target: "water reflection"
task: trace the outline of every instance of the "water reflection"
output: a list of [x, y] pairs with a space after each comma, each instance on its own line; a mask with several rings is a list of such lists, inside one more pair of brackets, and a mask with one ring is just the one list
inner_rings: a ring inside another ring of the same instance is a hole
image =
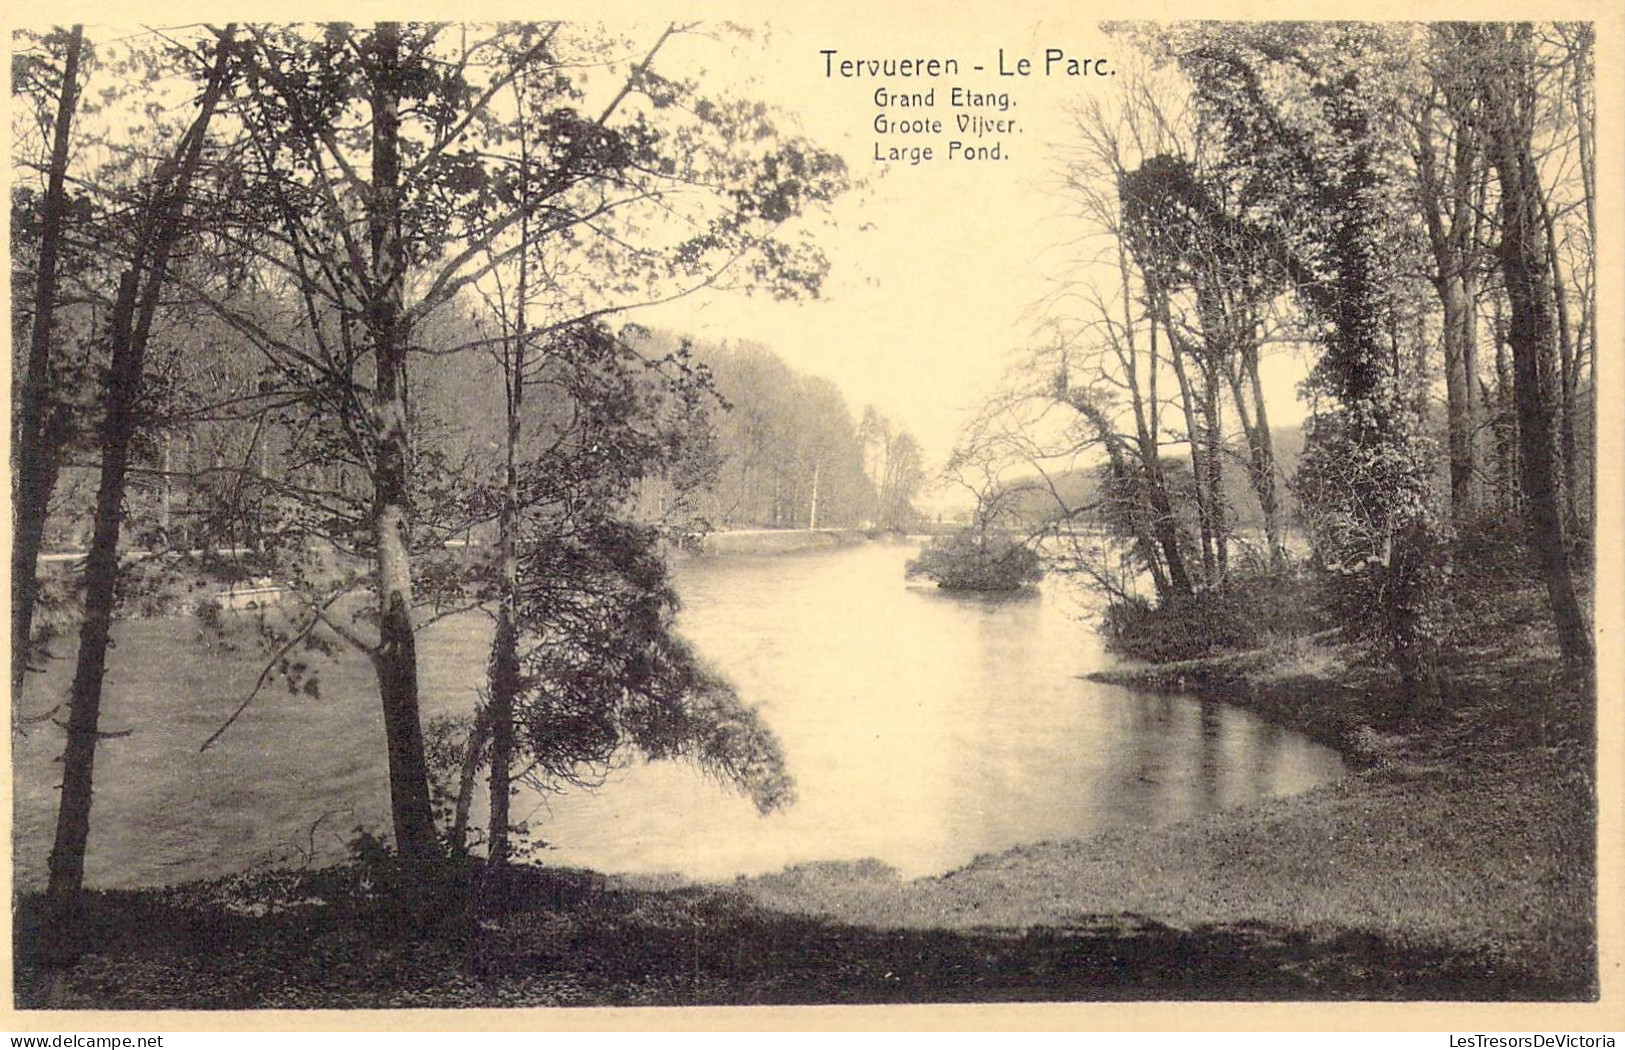
[[910, 548], [873, 543], [843, 551], [772, 557], [697, 560], [680, 567], [677, 584], [686, 604], [679, 627], [763, 712], [783, 741], [800, 799], [788, 812], [761, 819], [750, 806], [678, 767], [644, 766], [617, 774], [600, 794], [552, 800], [548, 830], [555, 860], [620, 871], [676, 871], [703, 878], [762, 872], [809, 860], [876, 857], [910, 875], [945, 871], [983, 853], [1037, 840], [1073, 837], [1112, 826], [1149, 826], [1276, 794], [1305, 790], [1343, 772], [1337, 754], [1228, 705], [1177, 697], [1147, 696], [1077, 678], [1107, 660], [1092, 629], [1076, 620], [1074, 599], [1049, 591], [1016, 596], [958, 595], [901, 581]]
[[[748, 802], [679, 764], [640, 765], [614, 772], [600, 792], [518, 798], [514, 812], [556, 847], [545, 859], [612, 872], [674, 872], [712, 878], [772, 871], [793, 863], [875, 857], [912, 875], [945, 871], [986, 852], [1118, 826], [1145, 827], [1270, 795], [1299, 791], [1342, 774], [1336, 754], [1227, 705], [1139, 694], [1078, 679], [1107, 660], [1092, 629], [1078, 622], [1076, 599], [1056, 588], [1013, 598], [952, 594], [902, 581], [910, 546], [867, 544], [807, 554], [694, 560], [679, 567], [676, 582], [685, 602], [679, 629], [761, 709], [784, 746], [800, 799], [786, 811], [762, 819]], [[228, 874], [277, 857], [292, 864], [341, 856], [353, 828], [388, 826], [386, 753], [371, 671], [358, 656], [327, 667], [321, 699], [268, 690], [233, 731], [205, 753], [197, 747], [253, 687], [254, 660], [214, 660], [176, 640], [177, 620], [122, 624], [104, 712], [107, 726], [134, 732], [101, 748], [86, 880], [99, 887], [137, 886]], [[19, 886], [41, 887], [55, 814], [61, 735], [48, 726], [14, 738], [15, 873]], [[490, 620], [471, 615], [441, 623], [419, 638], [426, 716], [468, 713], [484, 677]], [[64, 694], [72, 661], [58, 660], [29, 690], [37, 708]]]

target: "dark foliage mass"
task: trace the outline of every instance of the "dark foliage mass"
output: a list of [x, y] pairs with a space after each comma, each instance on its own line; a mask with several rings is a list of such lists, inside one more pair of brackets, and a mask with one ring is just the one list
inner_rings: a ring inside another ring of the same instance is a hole
[[1221, 595], [1173, 601], [1157, 605], [1136, 597], [1113, 603], [1103, 611], [1101, 628], [1110, 646], [1125, 655], [1155, 663], [1189, 660], [1221, 652], [1257, 649], [1283, 639], [1305, 636], [1336, 626], [1336, 614], [1327, 608], [1324, 592], [1310, 576], [1284, 574], [1241, 577]]
[[971, 530], [959, 530], [944, 537], [938, 537], [906, 566], [905, 573], [909, 579], [925, 578], [948, 590], [992, 592], [1013, 591], [1042, 580], [1044, 573], [1041, 559], [1030, 547], [1009, 536], [996, 534], [978, 534]]

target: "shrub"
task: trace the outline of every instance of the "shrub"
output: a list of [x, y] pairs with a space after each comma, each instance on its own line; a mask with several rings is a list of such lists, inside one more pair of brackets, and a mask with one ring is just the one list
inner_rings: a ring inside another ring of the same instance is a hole
[[1011, 591], [1036, 582], [1043, 577], [1043, 567], [1037, 554], [1033, 550], [1006, 537], [979, 533], [966, 529], [936, 539], [905, 567], [905, 576], [910, 579], [925, 578], [948, 590], [984, 591]]
[[1114, 602], [1103, 612], [1101, 629], [1113, 651], [1154, 664], [1199, 658], [1219, 652], [1259, 648], [1276, 640], [1311, 633], [1331, 625], [1322, 609], [1318, 586], [1293, 573], [1264, 573], [1232, 579], [1225, 591], [1203, 593], [1157, 605], [1138, 597]]
[[223, 629], [223, 608], [219, 599], [211, 595], [205, 595], [196, 600], [193, 607], [193, 615], [203, 630], [218, 632]]

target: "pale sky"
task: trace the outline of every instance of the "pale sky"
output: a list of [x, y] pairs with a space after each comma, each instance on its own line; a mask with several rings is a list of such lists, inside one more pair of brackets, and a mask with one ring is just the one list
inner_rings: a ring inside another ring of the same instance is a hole
[[[852, 175], [867, 184], [836, 202], [830, 227], [817, 233], [832, 266], [820, 300], [786, 304], [733, 292], [706, 293], [630, 315], [640, 322], [710, 341], [749, 340], [765, 344], [797, 370], [831, 379], [840, 387], [855, 418], [869, 403], [916, 434], [934, 471], [951, 449], [963, 421], [997, 388], [1016, 351], [1030, 343], [1042, 317], [1038, 301], [1066, 274], [1066, 241], [1077, 234], [1054, 190], [1055, 144], [1068, 139], [1068, 107], [1092, 96], [1112, 96], [1117, 82], [1107, 75], [1067, 76], [1065, 59], [1090, 60], [1110, 54], [1112, 46], [1084, 16], [1071, 23], [978, 19], [974, 25], [885, 14], [878, 8], [865, 17], [848, 8], [838, 18], [805, 15], [741, 43], [724, 33], [676, 37], [663, 48], [657, 63], [662, 72], [730, 85], [731, 92], [765, 101], [796, 117], [810, 140], [845, 157]], [[912, 78], [826, 75], [826, 48], [840, 60], [953, 59], [961, 66], [957, 75]], [[887, 106], [891, 118], [940, 120], [942, 134], [877, 134], [877, 86], [896, 92], [935, 91], [932, 107]], [[1272, 423], [1289, 424], [1303, 416], [1292, 387], [1303, 374], [1303, 362], [1284, 357], [1267, 375]], [[1015, 133], [982, 139], [955, 132], [957, 115], [1016, 120]], [[1006, 159], [969, 161], [944, 156], [953, 137], [975, 144], [1001, 140]], [[919, 165], [874, 160], [875, 145], [931, 146], [936, 157]], [[985, 94], [1009, 93], [1010, 108], [953, 106], [955, 87]], [[1001, 67], [1013, 73], [1023, 58], [1031, 62], [1030, 75], [1000, 76]], [[1044, 74], [1048, 48], [1066, 55]], [[644, 33], [652, 43], [662, 26], [651, 22]]]
[[[748, 47], [749, 92], [800, 116], [804, 132], [822, 147], [840, 152], [869, 187], [838, 202], [834, 214], [838, 228], [821, 239], [833, 265], [821, 301], [785, 304], [722, 293], [649, 311], [640, 319], [709, 340], [748, 339], [766, 344], [797, 370], [828, 377], [841, 387], [855, 415], [869, 402], [916, 433], [935, 465], [945, 457], [965, 416], [996, 388], [1014, 350], [1028, 343], [1040, 319], [1036, 304], [1059, 275], [1069, 230], [1050, 185], [1055, 162], [1050, 146], [1067, 135], [1067, 106], [1091, 92], [1108, 95], [1116, 85], [1110, 76], [1073, 77], [1042, 73], [1046, 48], [1082, 59], [1108, 54], [1108, 44], [1090, 22], [1030, 24], [995, 39], [986, 30], [920, 20], [845, 24], [840, 30], [775, 26], [764, 46]], [[1005, 138], [1006, 160], [969, 162], [941, 156], [960, 113], [1017, 119], [1019, 131]], [[826, 77], [825, 48], [842, 58], [957, 58], [962, 72], [956, 76], [882, 79]], [[887, 108], [896, 118], [928, 117], [944, 124], [943, 135], [876, 135], [875, 87], [912, 91], [936, 90], [933, 108]], [[1287, 358], [1269, 376], [1272, 423], [1296, 423], [1303, 413], [1292, 392], [1304, 366]], [[956, 86], [980, 92], [1010, 92], [1010, 110], [952, 108], [949, 93]], [[875, 143], [932, 146], [937, 157], [915, 166], [874, 160]], [[1033, 62], [1031, 76], [997, 76], [1000, 48], [1009, 70], [1024, 56]], [[709, 41], [691, 41], [691, 54], [719, 54]]]

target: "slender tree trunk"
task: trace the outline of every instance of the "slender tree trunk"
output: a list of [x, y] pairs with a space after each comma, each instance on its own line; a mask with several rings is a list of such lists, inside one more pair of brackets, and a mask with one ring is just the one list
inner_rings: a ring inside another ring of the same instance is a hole
[[85, 611], [70, 702], [58, 819], [49, 865], [47, 908], [51, 920], [47, 958], [53, 967], [70, 967], [83, 949], [78, 909], [89, 829], [95, 752], [100, 735], [99, 718], [118, 578], [118, 543], [122, 525], [128, 468], [134, 442], [146, 349], [172, 253], [183, 232], [183, 215], [206, 132], [224, 86], [234, 27], [228, 27], [221, 37], [200, 112], [169, 163], [159, 172], [135, 265], [122, 276], [110, 332], [111, 360], [105, 391], [101, 446], [102, 461], [92, 542], [85, 566]]
[[1459, 344], [1464, 382], [1464, 421], [1467, 425], [1465, 451], [1470, 477], [1466, 491], [1475, 511], [1481, 502], [1485, 486], [1483, 436], [1485, 410], [1479, 360], [1480, 269], [1489, 224], [1484, 211], [1491, 171], [1476, 133], [1458, 146], [1456, 190], [1457, 198], [1453, 229], [1458, 231], [1457, 240], [1460, 263], [1462, 303]]
[[[519, 268], [512, 336], [505, 356], [505, 471], [498, 540], [502, 574], [502, 594], [489, 671], [489, 708], [492, 736], [489, 788], [490, 805], [488, 871], [496, 876], [510, 856], [511, 771], [516, 749], [515, 707], [521, 687], [518, 628], [519, 569], [518, 560], [518, 536], [520, 505], [519, 467], [526, 374], [526, 316], [529, 270], [529, 216], [520, 220]], [[529, 178], [528, 139], [520, 129], [521, 179]], [[526, 108], [523, 83], [515, 80], [516, 106], [522, 118]]]
[[379, 685], [389, 757], [391, 800], [396, 846], [402, 856], [415, 862], [429, 858], [437, 851], [421, 725], [409, 545], [410, 510], [407, 369], [408, 324], [403, 307], [405, 252], [402, 239], [399, 142], [400, 26], [394, 23], [379, 23], [374, 34], [376, 68], [372, 87], [372, 183], [368, 214], [372, 259], [373, 298], [367, 315], [374, 347], [376, 374], [373, 403], [375, 433], [373, 525], [380, 642], [373, 658]]
[[[1215, 548], [1216, 541], [1208, 453], [1210, 449], [1210, 419], [1206, 414], [1206, 392], [1198, 389], [1186, 367], [1187, 362], [1194, 363], [1200, 368], [1199, 351], [1175, 333], [1165, 293], [1153, 287], [1150, 294], [1155, 312], [1152, 322], [1152, 342], [1154, 347], [1156, 326], [1159, 322], [1170, 343], [1169, 359], [1174, 369], [1180, 390], [1180, 404], [1185, 419], [1200, 537], [1203, 577], [1205, 587], [1215, 587], [1221, 574]], [[1164, 545], [1174, 543], [1177, 556], [1177, 533], [1172, 516], [1172, 510], [1159, 460], [1153, 481], [1168, 509], [1167, 535], [1163, 540]], [[1177, 574], [1170, 562], [1170, 575], [1176, 578], [1184, 573], [1182, 558]], [[1142, 426], [1139, 431], [1144, 442], [1147, 428]]]
[[1595, 29], [1590, 23], [1576, 23], [1573, 28], [1578, 35], [1574, 44], [1573, 75], [1570, 79], [1575, 115], [1575, 125], [1588, 235], [1588, 254], [1587, 279], [1580, 290], [1582, 320], [1575, 353], [1585, 356], [1589, 373], [1586, 409], [1591, 439], [1585, 447], [1588, 453], [1586, 498], [1582, 504], [1584, 530], [1590, 534], [1595, 518], [1595, 480], [1598, 464], [1596, 453], [1596, 371], [1595, 262], [1598, 242], [1597, 237], [1594, 144], [1594, 114], [1592, 52]]
[[[489, 708], [492, 733], [490, 780], [489, 862], [493, 871], [505, 863], [508, 856], [511, 788], [510, 776], [515, 748], [515, 704], [519, 688], [517, 612], [518, 571], [517, 542], [519, 496], [517, 459], [520, 441], [524, 375], [523, 308], [521, 304], [509, 367], [505, 483], [502, 508], [499, 518], [499, 552], [502, 568], [502, 595], [489, 670]], [[521, 278], [519, 294], [523, 303], [525, 281]]]
[[1214, 278], [1210, 275], [1196, 287], [1204, 337], [1199, 352], [1191, 359], [1197, 364], [1202, 381], [1198, 406], [1203, 422], [1202, 432], [1203, 474], [1197, 489], [1205, 492], [1205, 512], [1214, 547], [1215, 575], [1209, 583], [1222, 589], [1228, 573], [1228, 535], [1223, 487], [1223, 426], [1220, 375], [1223, 363], [1234, 356], [1232, 328], [1221, 290]]
[[14, 503], [15, 510], [12, 556], [11, 683], [15, 694], [27, 675], [32, 635], [33, 615], [38, 596], [38, 562], [51, 496], [59, 474], [58, 454], [48, 426], [51, 337], [56, 302], [57, 272], [65, 219], [65, 182], [71, 126], [79, 95], [78, 69], [83, 43], [82, 25], [74, 25], [67, 46], [42, 217], [42, 231], [34, 293], [34, 315], [26, 374], [13, 433]]
[[[1236, 358], [1230, 380], [1238, 415], [1249, 450], [1249, 478], [1262, 513], [1270, 569], [1277, 570], [1284, 566], [1285, 552], [1280, 525], [1279, 497], [1276, 482], [1272, 440], [1259, 370], [1257, 345], [1249, 336], [1244, 339]], [[1253, 408], [1249, 419], [1249, 394]], [[1244, 391], [1243, 378], [1248, 382]]]
[[1464, 343], [1468, 324], [1465, 286], [1459, 276], [1449, 276], [1440, 281], [1440, 292], [1443, 309], [1443, 337], [1445, 361], [1452, 515], [1458, 527], [1465, 525], [1475, 514], [1474, 481], [1477, 471], [1474, 440], [1477, 424], [1472, 397]]
[[63, 757], [63, 776], [54, 843], [49, 859], [48, 906], [51, 919], [47, 961], [56, 968], [75, 964], [81, 951], [78, 899], [83, 882], [85, 852], [88, 839], [95, 753], [98, 740], [102, 688], [116, 597], [118, 546], [130, 446], [135, 427], [132, 392], [140, 373], [141, 358], [132, 335], [138, 285], [135, 271], [125, 271], [113, 316], [113, 358], [108, 380], [101, 446], [102, 464], [91, 547], [86, 560], [84, 612]]
[[1137, 447], [1140, 468], [1137, 472], [1145, 505], [1149, 506], [1152, 517], [1151, 529], [1163, 554], [1171, 592], [1180, 597], [1189, 597], [1195, 592], [1178, 541], [1177, 523], [1162, 467], [1156, 438], [1147, 429], [1136, 389], [1134, 406], [1137, 429]]
[[1469, 260], [1462, 282], [1462, 308], [1459, 346], [1464, 380], [1463, 421], [1467, 428], [1464, 451], [1465, 465], [1468, 475], [1464, 494], [1469, 502], [1469, 509], [1476, 511], [1483, 486], [1483, 458], [1481, 433], [1483, 417], [1478, 347], [1478, 278], [1474, 271], [1477, 263]]
[[1511, 359], [1506, 340], [1506, 326], [1501, 307], [1501, 299], [1498, 295], [1493, 301], [1492, 325], [1495, 341], [1496, 387], [1495, 395], [1496, 418], [1497, 490], [1500, 504], [1505, 510], [1521, 513], [1522, 501], [1519, 479], [1518, 447], [1519, 443], [1516, 407], [1513, 395], [1514, 384]]
[[[1202, 564], [1205, 585], [1211, 587], [1216, 583], [1217, 573], [1214, 551], [1214, 536], [1206, 487], [1207, 474], [1206, 457], [1207, 443], [1203, 424], [1200, 419], [1198, 393], [1194, 389], [1185, 365], [1188, 349], [1169, 330], [1171, 346], [1170, 358], [1180, 390], [1180, 405], [1186, 422], [1187, 440], [1200, 535]], [[1167, 318], [1164, 314], [1164, 324], [1167, 328]]]
[[167, 544], [173, 545], [169, 537], [172, 521], [173, 486], [172, 481], [172, 435], [167, 431], [160, 436], [160, 505], [159, 526]]
[[816, 530], [818, 526], [818, 507], [820, 472], [821, 465], [816, 463], [813, 477], [810, 510], [809, 530]]
[[488, 706], [492, 730], [489, 793], [490, 806], [488, 855], [489, 869], [494, 873], [507, 863], [510, 852], [509, 828], [510, 824], [511, 775], [515, 741], [514, 714], [519, 675], [518, 638], [509, 599], [505, 598], [499, 610], [488, 676], [490, 695]]
[[1221, 413], [1219, 376], [1213, 358], [1203, 361], [1204, 378], [1203, 409], [1206, 420], [1204, 434], [1205, 438], [1206, 480], [1208, 512], [1215, 550], [1217, 576], [1214, 583], [1222, 589], [1228, 574], [1228, 527], [1226, 521], [1223, 485], [1223, 422]]
[[[1148, 424], [1146, 400], [1138, 379], [1136, 329], [1131, 304], [1135, 299], [1129, 252], [1120, 238], [1117, 247], [1117, 258], [1123, 296], [1123, 339], [1126, 346], [1117, 351], [1123, 364], [1135, 424], [1138, 457], [1140, 461], [1139, 488], [1152, 515], [1151, 530], [1163, 552], [1170, 592], [1180, 597], [1190, 597], [1194, 590], [1178, 542], [1178, 531], [1161, 463], [1155, 420], [1160, 407], [1153, 396], [1149, 410], [1152, 421]], [[1157, 326], [1154, 321], [1150, 328], [1152, 374], [1151, 385], [1155, 389], [1156, 339]], [[1103, 436], [1113, 434], [1108, 421], [1102, 419], [1095, 426]], [[1156, 289], [1147, 285], [1154, 297]]]
[[1558, 351], [1549, 264], [1542, 229], [1540, 186], [1533, 154], [1528, 98], [1520, 106], [1510, 93], [1528, 91], [1531, 78], [1527, 24], [1513, 31], [1511, 62], [1503, 83], [1485, 84], [1495, 163], [1501, 186], [1502, 237], [1500, 255], [1510, 308], [1509, 330], [1519, 431], [1521, 477], [1530, 549], [1543, 574], [1564, 661], [1573, 669], [1590, 668], [1593, 656], [1591, 631], [1575, 585], [1560, 499], [1554, 429], [1553, 363]]
[[1439, 152], [1433, 140], [1431, 114], [1423, 114], [1416, 151], [1424, 217], [1437, 269], [1433, 279], [1443, 311], [1442, 338], [1444, 352], [1452, 517], [1459, 529], [1475, 517], [1480, 473], [1478, 438], [1479, 415], [1477, 394], [1475, 265], [1479, 242], [1478, 208], [1483, 184], [1481, 154], [1469, 115], [1471, 107], [1459, 94], [1446, 91], [1445, 111], [1450, 115], [1453, 133], [1450, 169], [1442, 175], [1438, 170]]
[[1557, 244], [1555, 224], [1543, 189], [1540, 193], [1540, 210], [1556, 318], [1558, 341], [1558, 408], [1561, 481], [1565, 507], [1571, 529], [1580, 521], [1580, 491], [1581, 471], [1575, 422], [1577, 407], [1578, 364], [1569, 315], [1566, 286]]
[[462, 853], [467, 851], [467, 833], [473, 796], [479, 768], [485, 761], [491, 735], [490, 714], [488, 707], [482, 706], [477, 710], [464, 753], [459, 774], [458, 792], [454, 807], [453, 826], [449, 837], [454, 849]]

